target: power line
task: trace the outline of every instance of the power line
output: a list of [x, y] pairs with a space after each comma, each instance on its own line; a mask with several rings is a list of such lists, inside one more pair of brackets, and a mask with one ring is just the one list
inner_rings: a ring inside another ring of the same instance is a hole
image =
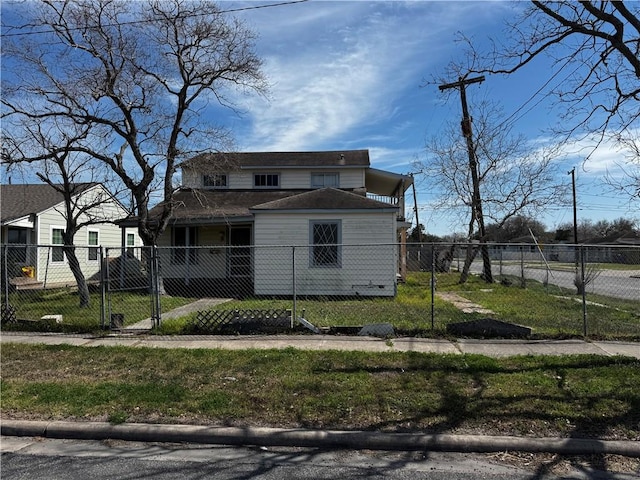
[[[224, 10], [220, 10], [217, 14], [232, 13], [253, 10], [284, 6], [307, 2], [310, 0], [291, 0], [283, 2], [269, 4], [235, 8]], [[53, 33], [53, 29], [43, 29], [41, 30], [34, 30], [26, 32], [4, 33], [0, 34], [1, 37], [14, 37], [34, 35], [49, 33]], [[150, 23], [154, 20], [147, 19], [145, 20], [136, 20], [126, 21], [110, 24], [103, 24], [102, 27], [109, 27], [127, 25], [134, 25], [139, 24]], [[184, 16], [187, 17], [197, 17], [209, 15], [209, 13], [194, 13]], [[19, 30], [26, 27], [8, 25], [10, 26], [3, 26], [3, 28]], [[68, 28], [67, 31], [73, 31], [84, 30], [84, 27], [77, 27], [73, 28]]]
[[[570, 62], [571, 59], [567, 59], [567, 61], [534, 93], [519, 107], [508, 117], [497, 126], [497, 128], [501, 128], [509, 123], [513, 124], [522, 118], [545, 99], [544, 97], [540, 98], [537, 102], [516, 118], [513, 118], [522, 110], [552, 82], [567, 66]], [[580, 68], [578, 67], [565, 78], [566, 78], [577, 71]]]

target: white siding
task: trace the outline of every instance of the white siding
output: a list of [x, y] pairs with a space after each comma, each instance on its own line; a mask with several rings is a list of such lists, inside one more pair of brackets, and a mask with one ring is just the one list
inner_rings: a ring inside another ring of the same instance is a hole
[[181, 182], [182, 186], [189, 188], [202, 188], [202, 174], [191, 168], [184, 166], [181, 170]]
[[[350, 168], [346, 169], [337, 167], [332, 169], [281, 169], [275, 168], [267, 170], [262, 169], [253, 171], [249, 169], [232, 171], [228, 173], [228, 189], [254, 189], [253, 178], [254, 173], [278, 173], [280, 176], [280, 189], [307, 189], [311, 188], [311, 172], [325, 173], [329, 172], [334, 173], [339, 173], [340, 179], [340, 184], [339, 188], [348, 189], [365, 187], [365, 168]], [[205, 188], [203, 185], [203, 174], [190, 168], [182, 168], [182, 186], [190, 188]]]
[[[259, 295], [286, 295], [292, 293], [294, 261], [291, 248], [282, 248], [297, 244], [295, 257], [296, 291], [298, 295], [338, 295], [393, 296], [396, 290], [397, 257], [396, 240], [396, 218], [394, 213], [346, 213], [318, 214], [274, 213], [262, 212], [255, 215], [255, 242], [257, 246], [255, 251], [254, 276], [255, 293]], [[310, 265], [310, 228], [308, 223], [312, 220], [337, 220], [341, 222], [342, 239], [340, 267], [315, 267]]]
[[[99, 245], [103, 247], [116, 247], [121, 245], [122, 233], [120, 228], [112, 223], [100, 223], [81, 228], [74, 237], [74, 243], [77, 247], [76, 254], [83, 272], [88, 280], [96, 279], [100, 270], [100, 262], [88, 261], [88, 231], [98, 231]], [[36, 280], [49, 283], [74, 283], [75, 281], [67, 262], [66, 257], [64, 263], [52, 262], [50, 248], [40, 247], [37, 252], [36, 269]], [[63, 203], [37, 214], [36, 222], [38, 234], [36, 242], [40, 245], [52, 245], [51, 233], [53, 227], [64, 229], [66, 224]], [[126, 211], [115, 201], [109, 200], [93, 211], [94, 215], [107, 219], [117, 220], [126, 217]], [[99, 195], [104, 195], [107, 191], [101, 186], [97, 186], [81, 194], [87, 197], [87, 201], [94, 199]], [[136, 243], [140, 242], [136, 231]], [[80, 218], [80, 222], [87, 219]]]

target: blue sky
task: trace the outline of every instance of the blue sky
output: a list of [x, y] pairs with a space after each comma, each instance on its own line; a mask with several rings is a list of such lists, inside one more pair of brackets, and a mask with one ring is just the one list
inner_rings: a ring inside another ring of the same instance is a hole
[[[428, 161], [424, 146], [427, 139], [443, 131], [447, 122], [458, 122], [461, 116], [459, 95], [454, 90], [447, 95], [439, 91], [433, 77], [441, 77], [446, 64], [462, 55], [463, 46], [456, 41], [462, 31], [480, 51], [490, 36], [499, 36], [505, 20], [515, 18], [526, 2], [454, 1], [310, 1], [266, 8], [253, 8], [233, 13], [258, 34], [256, 48], [264, 63], [264, 72], [271, 86], [268, 99], [236, 92], [233, 98], [244, 114], [239, 115], [227, 109], [212, 108], [207, 111], [234, 132], [239, 151], [283, 151], [369, 149], [372, 167], [408, 174], [413, 171], [415, 160]], [[513, 115], [515, 131], [525, 134], [533, 144], [544, 142], [547, 130], [556, 120], [552, 105], [544, 95], [533, 96], [554, 73], [549, 63], [540, 59], [518, 74], [509, 77], [487, 76], [485, 82], [467, 87], [470, 109], [483, 98], [498, 101], [504, 110], [505, 118]], [[576, 166], [578, 219], [614, 219], [622, 216], [640, 220], [640, 205], [609, 190], [601, 179], [606, 172], [616, 176], [623, 154], [604, 144], [585, 165], [583, 145], [575, 145], [559, 159], [560, 181], [572, 181], [567, 172]], [[440, 214], [433, 210], [434, 195], [428, 179], [416, 178], [420, 220], [429, 232], [439, 235], [466, 231], [465, 220], [456, 216]], [[551, 209], [541, 220], [551, 229], [573, 221], [572, 206], [569, 202]], [[260, 0], [240, 1], [224, 0], [219, 2], [224, 11], [268, 5], [280, 0]], [[410, 194], [407, 199], [410, 212], [414, 203]]]
[[[415, 159], [425, 160], [424, 141], [442, 130], [447, 121], [458, 121], [461, 114], [458, 94], [446, 95], [439, 91], [433, 79], [441, 76], [446, 65], [461, 54], [462, 46], [456, 40], [461, 31], [480, 48], [490, 35], [499, 36], [506, 18], [512, 18], [527, 4], [523, 2], [451, 1], [328, 1], [312, 0], [304, 3], [241, 12], [236, 14], [259, 34], [257, 48], [265, 63], [265, 72], [272, 85], [269, 98], [239, 97], [238, 101], [245, 111], [244, 116], [228, 118], [236, 134], [240, 149], [248, 151], [369, 149], [373, 167], [404, 173], [411, 173]], [[485, 98], [499, 101], [507, 117], [517, 111], [515, 129], [535, 142], [545, 138], [545, 131], [556, 119], [549, 100], [539, 96], [529, 101], [553, 72], [541, 59], [519, 74], [508, 77], [493, 76], [467, 89], [472, 115], [474, 102]], [[560, 159], [562, 176], [575, 165], [579, 219], [613, 219], [621, 216], [639, 218], [640, 206], [606, 188], [601, 176], [608, 171], [615, 174], [621, 153], [605, 145], [584, 165], [580, 145], [576, 145]], [[467, 230], [459, 218], [432, 213], [429, 181], [417, 181], [420, 220], [430, 233], [441, 234]], [[552, 208], [542, 220], [550, 229], [573, 220], [571, 202]], [[223, 9], [269, 3], [223, 1]]]

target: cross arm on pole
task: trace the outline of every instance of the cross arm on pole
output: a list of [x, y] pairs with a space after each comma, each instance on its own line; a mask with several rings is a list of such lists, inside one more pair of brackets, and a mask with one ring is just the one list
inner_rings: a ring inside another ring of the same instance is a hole
[[485, 76], [473, 77], [475, 78], [465, 79], [461, 78], [456, 82], [445, 84], [439, 86], [439, 90], [443, 91], [447, 89], [454, 88], [464, 87], [466, 85], [476, 83], [480, 83], [485, 80]]

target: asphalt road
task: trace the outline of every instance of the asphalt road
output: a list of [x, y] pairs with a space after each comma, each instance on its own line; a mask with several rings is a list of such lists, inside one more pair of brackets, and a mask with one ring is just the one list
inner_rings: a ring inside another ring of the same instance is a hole
[[[640, 301], [640, 270], [606, 270], [600, 270], [595, 279], [587, 285], [587, 296], [591, 293], [599, 294], [616, 298]], [[565, 270], [553, 269], [553, 264], [548, 272], [543, 264], [536, 264], [535, 266], [525, 263], [524, 273], [525, 278], [543, 282], [547, 281], [551, 285], [555, 285], [565, 288], [574, 289], [574, 272]], [[520, 277], [521, 273], [521, 265], [510, 263], [502, 265], [502, 274]], [[472, 263], [471, 271], [478, 274], [482, 272], [482, 262], [477, 260]], [[500, 272], [500, 265], [496, 262], [492, 262], [493, 275], [497, 276]]]
[[[215, 446], [162, 444], [108, 441], [103, 442], [28, 438], [24, 437], [0, 437], [2, 480], [35, 479], [61, 480], [144, 479], [197, 479], [214, 478], [223, 480], [240, 479], [388, 479], [395, 480], [416, 479], [449, 480], [453, 478], [462, 480], [481, 479], [487, 480], [520, 479], [558, 479], [541, 471], [523, 469], [490, 461], [490, 457], [474, 454], [427, 452], [415, 453], [344, 451], [327, 451], [305, 448], [232, 448]], [[590, 471], [581, 469], [561, 477], [580, 479], [603, 478], [618, 480], [637, 478], [632, 475]]]

